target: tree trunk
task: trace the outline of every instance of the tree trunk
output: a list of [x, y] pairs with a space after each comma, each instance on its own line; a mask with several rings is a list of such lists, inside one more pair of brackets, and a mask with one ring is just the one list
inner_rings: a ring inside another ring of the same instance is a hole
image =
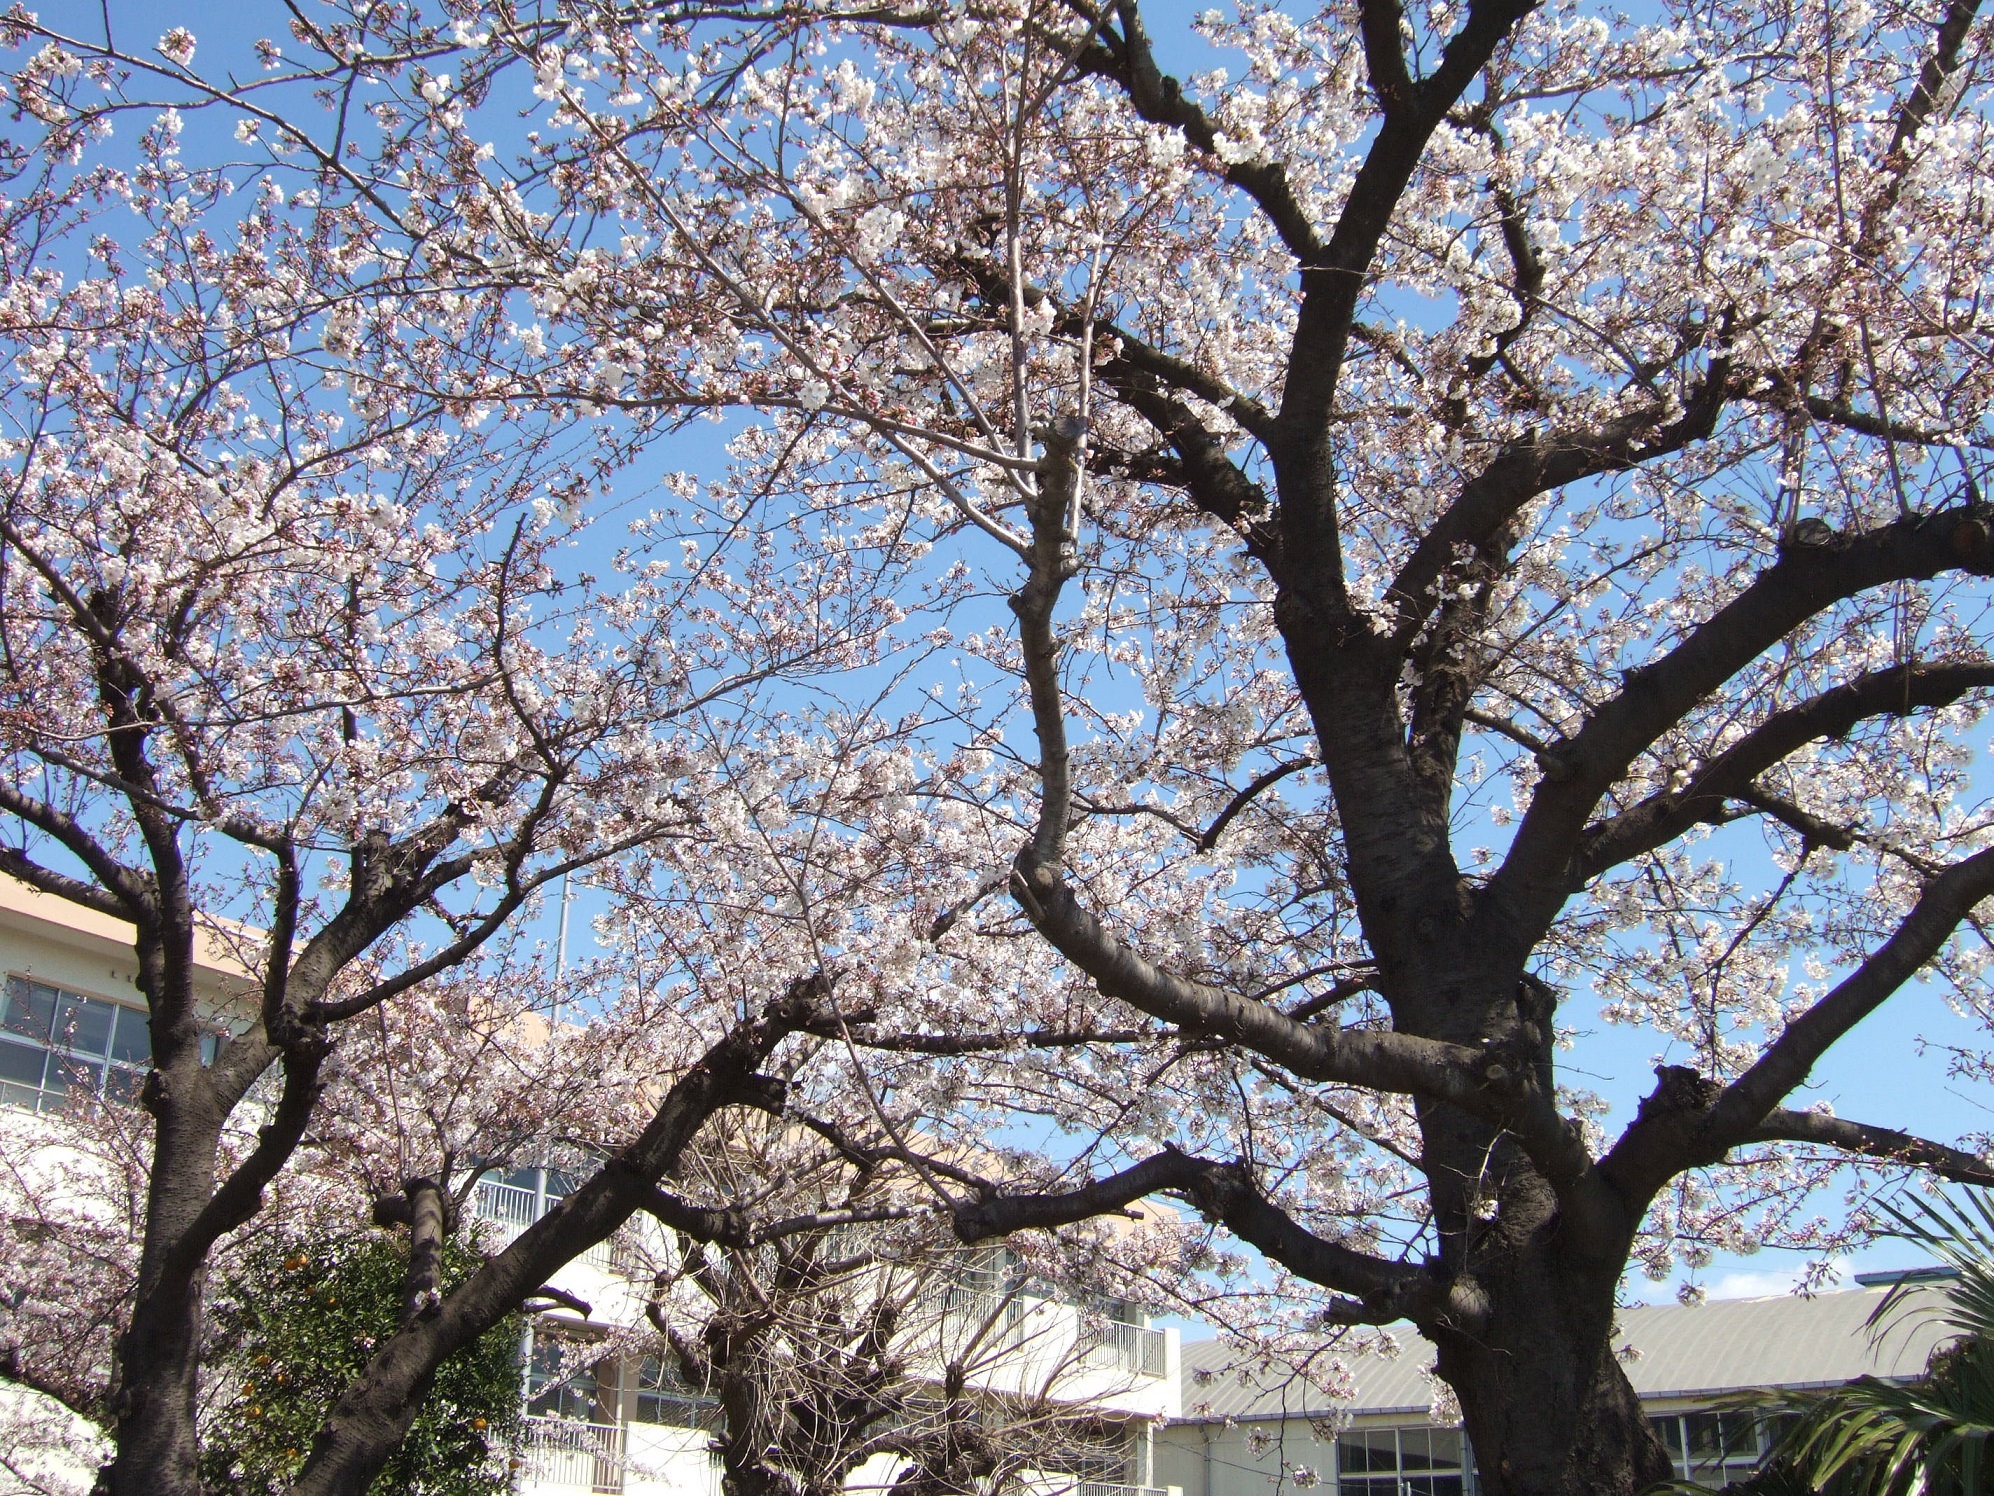
[[1437, 1369], [1459, 1397], [1483, 1491], [1489, 1496], [1632, 1496], [1674, 1476], [1672, 1467], [1616, 1357], [1612, 1338], [1618, 1269], [1577, 1270], [1548, 1251], [1518, 1253], [1500, 1278], [1486, 1266], [1480, 1275], [1487, 1294], [1489, 1315], [1473, 1334], [1439, 1332]]
[[97, 1489], [108, 1496], [198, 1496], [200, 1489], [196, 1417], [205, 1269], [202, 1260], [190, 1266], [180, 1261], [182, 1240], [212, 1195], [220, 1129], [209, 1120], [187, 1118], [199, 1103], [168, 1099], [159, 1106], [137, 1300], [132, 1319], [119, 1344], [113, 1407], [116, 1424], [114, 1457], [99, 1475]]
[[[1485, 1496], [1635, 1496], [1675, 1473], [1616, 1356], [1613, 1341], [1618, 1291], [1641, 1206], [1619, 1198], [1603, 1220], [1576, 1218], [1513, 1136], [1452, 1105], [1420, 1102], [1422, 1154], [1442, 1263], [1474, 1289], [1472, 1314], [1420, 1326], [1438, 1348], [1436, 1371], [1458, 1395]], [[1426, 952], [1428, 964], [1394, 1005], [1395, 1026], [1466, 1044], [1500, 1042], [1533, 1068], [1546, 1092], [1554, 1086], [1555, 992], [1523, 971], [1501, 944], [1458, 935]], [[1446, 904], [1432, 898], [1426, 922], [1444, 929]]]

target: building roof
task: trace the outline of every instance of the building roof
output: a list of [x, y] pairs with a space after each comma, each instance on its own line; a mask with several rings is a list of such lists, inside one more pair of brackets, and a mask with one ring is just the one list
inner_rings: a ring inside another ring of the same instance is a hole
[[[5, 874], [0, 874], [0, 928], [18, 929], [63, 945], [110, 954], [131, 963], [136, 936], [133, 924], [40, 891]], [[232, 986], [255, 980], [256, 975], [245, 958], [252, 953], [260, 955], [266, 939], [261, 932], [235, 922], [200, 915], [194, 937], [194, 966]]]
[[[1841, 1382], [1867, 1374], [1903, 1379], [1922, 1372], [1931, 1349], [1952, 1336], [1925, 1309], [1940, 1299], [1932, 1289], [1918, 1289], [1919, 1301], [1879, 1339], [1873, 1339], [1865, 1324], [1889, 1290], [1881, 1286], [1842, 1292], [1623, 1308], [1615, 1344], [1634, 1350], [1622, 1361], [1636, 1392], [1644, 1401], [1699, 1396], [1772, 1386], [1805, 1387]], [[1321, 1385], [1334, 1377], [1326, 1358], [1315, 1377], [1302, 1377], [1283, 1363], [1272, 1367], [1223, 1340], [1195, 1342], [1182, 1346], [1184, 1421], [1254, 1420], [1394, 1413], [1425, 1414], [1433, 1400], [1430, 1351], [1408, 1327], [1398, 1326], [1401, 1354], [1356, 1353], [1336, 1357], [1355, 1385], [1347, 1399]]]

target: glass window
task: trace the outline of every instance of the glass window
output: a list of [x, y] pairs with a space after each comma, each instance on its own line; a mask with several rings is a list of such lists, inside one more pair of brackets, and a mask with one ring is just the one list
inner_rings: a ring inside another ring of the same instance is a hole
[[0, 1043], [0, 1094], [9, 1102], [20, 1105], [34, 1106], [38, 1103], [44, 1077], [47, 1054], [43, 1049], [10, 1043]]
[[526, 1379], [527, 1415], [583, 1422], [596, 1422], [599, 1390], [594, 1366], [579, 1363], [574, 1346], [556, 1337], [535, 1334]]
[[1465, 1496], [1467, 1472], [1464, 1442], [1458, 1430], [1425, 1426], [1354, 1430], [1336, 1437], [1337, 1496]]
[[[4, 1010], [0, 1012], [0, 1102], [32, 1108], [56, 1109], [73, 1086], [123, 1102], [137, 1099], [152, 1059], [147, 1013], [140, 1008], [72, 992], [15, 975], [5, 981]], [[203, 1065], [214, 1063], [224, 1035], [211, 1029], [200, 1033], [200, 1054]]]
[[49, 1041], [57, 997], [56, 989], [20, 978], [9, 978], [7, 986], [6, 1014], [3, 1026], [6, 1032], [45, 1045]]
[[1396, 1447], [1396, 1431], [1385, 1429], [1352, 1433], [1339, 1440], [1339, 1468], [1355, 1472], [1396, 1472], [1398, 1467]]
[[[144, 1014], [104, 1000], [75, 993], [17, 976], [6, 980], [4, 1017], [0, 1017], [0, 1102], [39, 1109], [59, 1108], [72, 1087], [103, 1095], [107, 1090], [120, 1099], [137, 1092], [128, 1075], [106, 1066], [109, 1058], [123, 1058], [113, 1040], [114, 1028], [134, 1018], [138, 1034], [144, 1035]], [[115, 1088], [107, 1086], [107, 1072], [115, 1076]]]
[[670, 1365], [658, 1357], [645, 1357], [640, 1364], [632, 1421], [678, 1428], [714, 1428], [718, 1418], [717, 1401], [690, 1389], [678, 1376]]
[[149, 1022], [145, 1013], [135, 1008], [121, 1007], [117, 1011], [116, 1029], [110, 1050], [110, 1058], [115, 1062], [143, 1067], [150, 1064], [151, 1052]]
[[1127, 1430], [1111, 1427], [1098, 1427], [1090, 1431], [1075, 1433], [1069, 1441], [1045, 1453], [1041, 1458], [1041, 1466], [1047, 1473], [1071, 1476], [1082, 1482], [1115, 1485], [1127, 1484], [1135, 1448]]
[[101, 1056], [108, 1050], [115, 1009], [113, 1005], [100, 999], [65, 992], [60, 994], [55, 1020], [54, 1040], [57, 1045], [74, 1053]]
[[1679, 1479], [1714, 1488], [1745, 1478], [1757, 1468], [1773, 1441], [1773, 1431], [1765, 1421], [1748, 1412], [1724, 1410], [1700, 1410], [1651, 1418], [1650, 1425], [1666, 1448]]

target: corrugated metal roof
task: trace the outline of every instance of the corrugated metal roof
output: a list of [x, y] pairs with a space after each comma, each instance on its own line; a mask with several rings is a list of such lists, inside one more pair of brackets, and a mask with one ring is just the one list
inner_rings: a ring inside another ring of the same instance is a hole
[[[1706, 1395], [1759, 1387], [1821, 1385], [1870, 1374], [1904, 1378], [1921, 1372], [1933, 1347], [1949, 1336], [1931, 1317], [1913, 1310], [1878, 1342], [1864, 1326], [1888, 1290], [1878, 1287], [1830, 1293], [1626, 1308], [1620, 1311], [1617, 1343], [1638, 1353], [1624, 1362], [1631, 1382], [1643, 1400]], [[1184, 1421], [1297, 1418], [1336, 1414], [1424, 1413], [1432, 1401], [1430, 1348], [1405, 1326], [1399, 1326], [1400, 1354], [1390, 1358], [1373, 1353], [1334, 1356], [1355, 1383], [1353, 1396], [1340, 1398], [1322, 1384], [1335, 1380], [1329, 1354], [1317, 1363], [1318, 1375], [1302, 1376], [1284, 1365], [1271, 1367], [1224, 1341], [1191, 1342], [1182, 1346]], [[1920, 1289], [1922, 1304], [1936, 1303], [1937, 1290]]]

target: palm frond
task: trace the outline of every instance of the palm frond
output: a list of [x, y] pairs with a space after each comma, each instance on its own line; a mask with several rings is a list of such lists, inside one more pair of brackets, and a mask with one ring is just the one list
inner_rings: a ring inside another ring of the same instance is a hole
[[1917, 1324], [1937, 1324], [1954, 1333], [1932, 1355], [1922, 1376], [1902, 1383], [1869, 1376], [1825, 1391], [1771, 1391], [1751, 1398], [1754, 1407], [1798, 1416], [1779, 1441], [1768, 1469], [1769, 1490], [1802, 1489], [1820, 1496], [1994, 1496], [1994, 1210], [1994, 1195], [1967, 1190], [1960, 1195], [1902, 1200], [1879, 1207], [1894, 1225], [1890, 1234], [1920, 1246], [1954, 1274], [1941, 1283], [1909, 1279], [1893, 1286], [1866, 1322], [1874, 1343]]

